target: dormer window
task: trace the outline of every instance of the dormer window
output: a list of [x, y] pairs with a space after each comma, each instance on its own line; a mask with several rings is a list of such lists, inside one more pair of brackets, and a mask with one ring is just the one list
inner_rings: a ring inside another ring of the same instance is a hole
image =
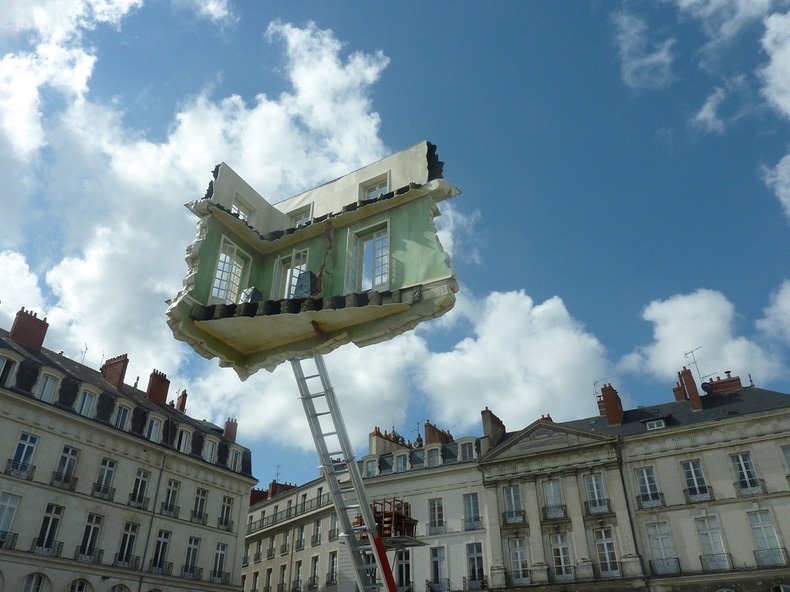
[[474, 460], [474, 442], [464, 442], [460, 444], [460, 456], [459, 460], [462, 462], [468, 462]]
[[382, 194], [386, 194], [389, 190], [389, 185], [388, 174], [386, 173], [368, 181], [360, 186], [360, 200], [368, 200], [376, 198]]
[[77, 399], [74, 409], [78, 414], [90, 418], [95, 398], [95, 394], [86, 390], [82, 390]]
[[426, 450], [426, 465], [429, 467], [435, 467], [441, 464], [440, 450], [437, 448], [434, 448]]
[[177, 442], [177, 449], [181, 452], [186, 454], [190, 453], [191, 449], [191, 432], [183, 428], [178, 431]]
[[153, 442], [158, 443], [161, 441], [161, 435], [162, 421], [158, 418], [153, 417], [149, 417], [146, 428], [145, 433], [145, 438]]
[[236, 194], [231, 205], [231, 213], [236, 214], [240, 220], [244, 221], [248, 221], [250, 217], [252, 212], [252, 208], [241, 198], [239, 194]]
[[204, 443], [203, 452], [203, 458], [208, 462], [213, 464], [216, 460], [216, 450], [217, 444], [215, 441], [206, 439]]
[[289, 222], [291, 228], [299, 228], [308, 224], [311, 220], [311, 209], [309, 205], [289, 213]]
[[130, 413], [130, 408], [124, 405], [119, 405], [116, 410], [114, 425], [118, 430], [126, 431], [128, 420]]
[[646, 422], [646, 429], [649, 431], [662, 429], [666, 427], [665, 420], [663, 418], [659, 419], [651, 420]]
[[239, 472], [241, 469], [241, 454], [239, 450], [231, 450], [229, 457], [228, 468], [235, 472]]
[[395, 471], [399, 473], [407, 471], [408, 467], [408, 454], [398, 454], [395, 459], [396, 463], [395, 464]]
[[46, 373], [41, 375], [37, 383], [34, 395], [37, 399], [48, 403], [52, 402], [55, 388], [58, 382], [57, 378]]
[[10, 383], [10, 379], [15, 363], [13, 360], [4, 357], [0, 357], [0, 386], [8, 386]]
[[365, 478], [375, 477], [377, 473], [377, 467], [378, 463], [376, 459], [370, 459], [365, 462]]

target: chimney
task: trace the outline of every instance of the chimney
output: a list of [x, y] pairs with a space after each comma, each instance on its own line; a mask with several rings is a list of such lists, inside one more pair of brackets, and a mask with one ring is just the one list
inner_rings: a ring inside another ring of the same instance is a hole
[[425, 446], [436, 443], [447, 444], [454, 441], [450, 432], [440, 430], [427, 420], [424, 426], [425, 436]]
[[169, 389], [170, 383], [165, 374], [155, 369], [154, 369], [150, 376], [147, 391], [147, 398], [162, 405], [166, 405], [167, 393]]
[[608, 425], [613, 426], [618, 426], [622, 424], [623, 412], [621, 400], [616, 390], [609, 384], [604, 384], [601, 389], [601, 394], [598, 399], [599, 409], [603, 409]]
[[684, 388], [680, 382], [677, 382], [675, 387], [673, 389], [673, 393], [676, 401], [681, 402], [687, 400], [686, 393]]
[[223, 432], [223, 436], [230, 440], [232, 442], [236, 443], [237, 429], [238, 425], [236, 419], [228, 417], [226, 421]]
[[506, 432], [506, 428], [501, 419], [486, 407], [481, 413], [483, 429], [483, 436], [484, 438], [481, 453], [485, 453], [488, 449], [497, 445]]
[[678, 374], [681, 383], [685, 389], [692, 411], [702, 411], [702, 403], [697, 386], [694, 380], [691, 370], [684, 366]]
[[740, 377], [736, 376], [731, 376], [731, 371], [725, 371], [726, 379], [721, 379], [718, 375], [715, 381], [711, 379], [710, 381], [701, 385], [703, 390], [708, 394], [724, 394], [734, 392], [743, 388], [743, 387]]
[[268, 499], [268, 490], [253, 488], [252, 487], [250, 497], [250, 506], [251, 506], [261, 501]]
[[180, 413], [185, 413], [187, 397], [187, 391], [183, 390], [181, 394], [178, 397], [176, 403], [176, 408]]
[[37, 318], [37, 314], [31, 311], [25, 311], [23, 306], [17, 313], [11, 329], [10, 336], [11, 339], [36, 351], [40, 351], [48, 328], [46, 317], [42, 320]]
[[100, 372], [103, 378], [117, 389], [120, 390], [124, 384], [125, 374], [129, 362], [127, 353], [107, 360], [101, 367]]

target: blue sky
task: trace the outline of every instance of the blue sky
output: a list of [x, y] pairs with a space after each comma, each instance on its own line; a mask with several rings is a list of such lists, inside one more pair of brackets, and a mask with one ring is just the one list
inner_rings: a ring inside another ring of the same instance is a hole
[[0, 325], [8, 328], [21, 305], [48, 317], [51, 327], [45, 345], [98, 368], [104, 358], [129, 353], [128, 383], [156, 368], [189, 393], [188, 413], [222, 424], [227, 416], [238, 417], [240, 438], [254, 453], [254, 472], [264, 486], [273, 478], [297, 483], [315, 477], [315, 456], [289, 367], [257, 374], [244, 383], [174, 340], [164, 321], [165, 300], [178, 292], [186, 267], [183, 251], [194, 235], [194, 219], [182, 205], [203, 195], [214, 165], [224, 160], [273, 202], [426, 139], [437, 144], [447, 180], [462, 190], [437, 220], [463, 289], [453, 312], [387, 344], [360, 349], [347, 345], [326, 358], [359, 455], [366, 453], [366, 434], [378, 425], [413, 439], [426, 418], [457, 436], [479, 434], [479, 411], [487, 405], [515, 430], [548, 413], [560, 421], [595, 414], [595, 381], [611, 382], [630, 406], [669, 401], [677, 371], [695, 355], [700, 375], [722, 375], [727, 369], [762, 387], [788, 392], [790, 337], [790, 3], [766, 0], [669, 0], [658, 2], [298, 2], [37, 0], [0, 7], [0, 167], [6, 182], [0, 226]]

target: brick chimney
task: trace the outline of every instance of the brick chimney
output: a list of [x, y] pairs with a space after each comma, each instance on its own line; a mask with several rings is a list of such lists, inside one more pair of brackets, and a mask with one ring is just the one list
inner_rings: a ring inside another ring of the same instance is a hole
[[675, 387], [673, 389], [673, 393], [676, 401], [681, 402], [687, 400], [686, 393], [684, 388], [680, 382], [677, 382]]
[[731, 371], [725, 371], [726, 377], [724, 380], [717, 376], [715, 381], [711, 379], [710, 381], [701, 385], [702, 389], [708, 394], [724, 394], [737, 391], [743, 388], [743, 387], [740, 377], [736, 376], [731, 376]]
[[684, 388], [692, 410], [695, 411], [702, 411], [702, 403], [700, 395], [692, 374], [691, 370], [684, 366], [678, 374], [680, 384], [681, 384]]
[[237, 431], [238, 425], [236, 419], [228, 417], [226, 421], [223, 432], [223, 436], [230, 440], [232, 442], [236, 442]]
[[424, 427], [425, 435], [425, 445], [436, 444], [436, 443], [447, 444], [454, 441], [450, 432], [445, 430], [441, 430], [426, 420]]
[[166, 405], [167, 394], [169, 389], [170, 383], [165, 374], [155, 369], [154, 369], [150, 376], [147, 391], [147, 398], [162, 405]]
[[47, 332], [48, 326], [46, 319], [38, 319], [37, 314], [31, 311], [25, 311], [23, 306], [17, 313], [11, 329], [10, 336], [11, 339], [36, 351], [40, 351]]
[[497, 445], [506, 432], [505, 426], [501, 419], [486, 407], [481, 411], [481, 415], [484, 439], [482, 443], [481, 453], [485, 453], [488, 449]]
[[187, 395], [187, 391], [183, 390], [177, 399], [176, 404], [176, 408], [179, 412], [184, 413], [186, 409]]
[[129, 361], [127, 353], [107, 360], [101, 367], [100, 372], [103, 378], [117, 389], [120, 390], [124, 384], [125, 374]]
[[622, 402], [616, 390], [609, 384], [604, 384], [601, 389], [601, 394], [598, 398], [598, 403], [599, 409], [606, 418], [609, 426], [618, 426], [622, 424], [623, 413]]

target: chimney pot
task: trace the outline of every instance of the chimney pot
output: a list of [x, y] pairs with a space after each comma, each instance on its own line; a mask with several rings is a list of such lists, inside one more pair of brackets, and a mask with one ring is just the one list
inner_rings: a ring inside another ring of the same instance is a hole
[[155, 369], [151, 373], [149, 380], [147, 391], [147, 398], [162, 405], [166, 405], [167, 394], [169, 389], [170, 383], [165, 374]]
[[609, 384], [604, 384], [601, 389], [601, 394], [599, 398], [599, 408], [603, 407], [608, 425], [613, 426], [618, 426], [622, 424], [623, 413], [622, 402], [616, 390]]
[[232, 442], [236, 442], [237, 431], [238, 425], [236, 419], [228, 417], [226, 421], [223, 432], [223, 436], [227, 438]]
[[40, 351], [47, 332], [48, 326], [46, 319], [38, 319], [37, 314], [31, 311], [25, 311], [23, 306], [17, 313], [11, 329], [10, 336], [11, 339], [36, 351]]
[[100, 372], [103, 378], [117, 389], [120, 390], [124, 384], [125, 374], [129, 361], [127, 353], [107, 360], [101, 367]]
[[183, 390], [177, 399], [176, 404], [176, 408], [180, 413], [185, 413], [187, 398], [187, 391]]

